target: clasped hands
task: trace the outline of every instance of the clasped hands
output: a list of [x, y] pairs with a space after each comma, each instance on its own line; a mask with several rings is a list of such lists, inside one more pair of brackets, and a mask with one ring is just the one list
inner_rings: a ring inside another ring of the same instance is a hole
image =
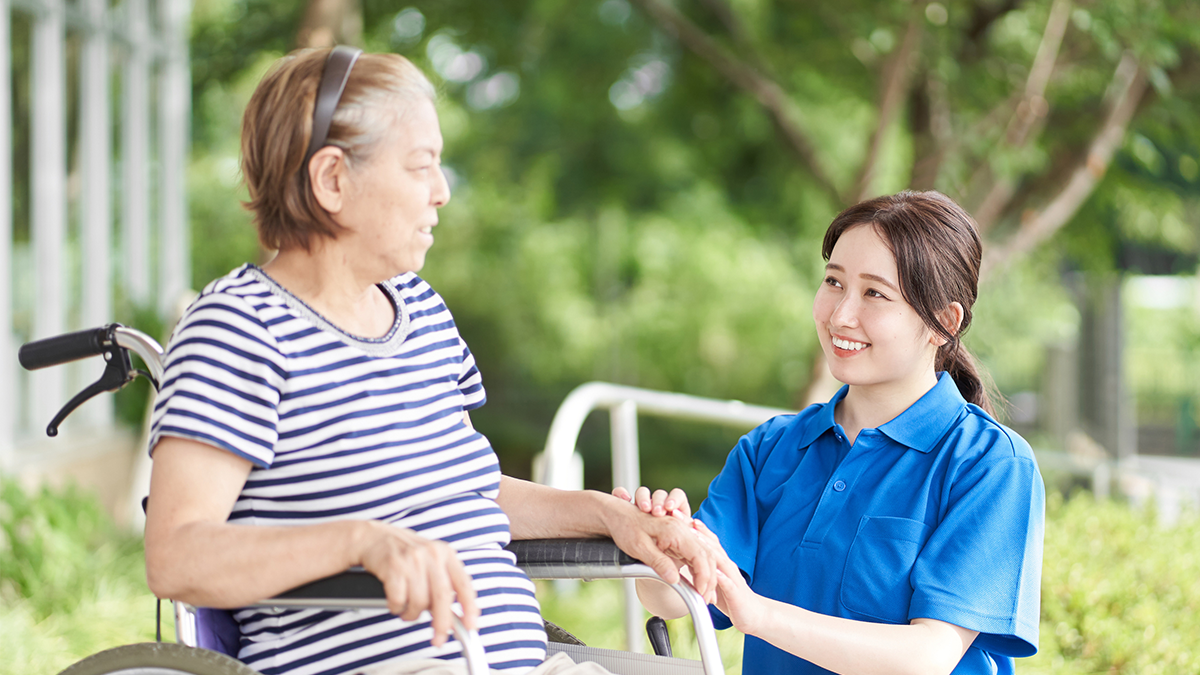
[[[623, 487], [616, 487], [612, 493], [615, 497], [630, 502], [642, 512], [657, 517], [672, 518], [687, 524], [698, 540], [709, 552], [716, 562], [716, 593], [704, 597], [709, 604], [715, 604], [742, 633], [751, 634], [766, 609], [762, 602], [763, 598], [753, 591], [746, 582], [739, 568], [728, 556], [716, 535], [701, 521], [692, 517], [691, 510], [686, 494], [678, 487], [669, 492], [660, 489], [653, 491], [642, 485], [632, 495]], [[680, 567], [680, 573], [691, 581], [693, 576], [692, 571], [685, 565]]]

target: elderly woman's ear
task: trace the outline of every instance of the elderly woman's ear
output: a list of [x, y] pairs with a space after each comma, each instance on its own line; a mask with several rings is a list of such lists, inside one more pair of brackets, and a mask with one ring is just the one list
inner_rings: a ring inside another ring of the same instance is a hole
[[320, 206], [330, 214], [337, 214], [342, 210], [348, 186], [347, 168], [344, 151], [336, 146], [325, 146], [315, 153], [309, 162], [308, 168], [313, 194]]

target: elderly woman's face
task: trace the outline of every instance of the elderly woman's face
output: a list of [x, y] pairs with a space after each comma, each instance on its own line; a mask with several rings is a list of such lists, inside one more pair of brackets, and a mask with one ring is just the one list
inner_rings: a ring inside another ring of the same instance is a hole
[[440, 165], [443, 143], [436, 111], [431, 101], [423, 99], [413, 105], [404, 118], [383, 140], [370, 161], [357, 167], [350, 175], [349, 198], [338, 218], [338, 222], [355, 233], [356, 264], [377, 267], [383, 278], [422, 269], [427, 251], [433, 244], [432, 228], [438, 224], [438, 209], [449, 201], [450, 190]]

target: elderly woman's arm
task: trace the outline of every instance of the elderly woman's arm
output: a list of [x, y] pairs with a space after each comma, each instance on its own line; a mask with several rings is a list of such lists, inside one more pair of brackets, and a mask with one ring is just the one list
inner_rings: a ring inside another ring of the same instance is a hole
[[673, 583], [679, 580], [679, 569], [683, 564], [689, 567], [696, 590], [711, 602], [715, 598], [716, 580], [716, 557], [700, 540], [685, 521], [674, 518], [656, 517], [642, 512], [629, 502], [601, 492], [560, 490], [505, 476], [502, 480], [498, 502], [510, 519], [513, 539], [609, 536], [625, 552], [652, 567], [665, 580]]
[[456, 595], [463, 607], [465, 624], [472, 627], [478, 614], [470, 577], [447, 544], [423, 538], [408, 530], [377, 521], [350, 520], [292, 527], [244, 526], [226, 522], [250, 471], [251, 463], [226, 451], [192, 440], [167, 436], [155, 446], [145, 538], [148, 583], [155, 595], [209, 607], [232, 608], [269, 598], [293, 587], [361, 565], [384, 582], [389, 610], [407, 620], [415, 620], [423, 609], [432, 611], [436, 643], [443, 641], [451, 628], [450, 607]]

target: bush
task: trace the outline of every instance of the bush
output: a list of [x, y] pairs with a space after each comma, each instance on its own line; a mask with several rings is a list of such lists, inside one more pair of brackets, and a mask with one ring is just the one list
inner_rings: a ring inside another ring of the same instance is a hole
[[1053, 492], [1048, 498], [1045, 554], [1042, 589], [1042, 613], [1039, 655], [1019, 663], [1020, 672], [1066, 675], [1077, 673], [1135, 673], [1142, 675], [1200, 672], [1200, 524], [1194, 514], [1187, 514], [1172, 526], [1162, 522], [1153, 508], [1136, 509], [1114, 501], [1097, 501], [1084, 491], [1067, 500]]
[[[53, 675], [75, 661], [105, 648], [154, 639], [155, 599], [146, 587], [141, 540], [118, 531], [93, 497], [74, 489], [27, 492], [13, 481], [0, 478], [0, 653], [0, 675]], [[164, 634], [174, 634], [170, 625], [164, 625]]]

